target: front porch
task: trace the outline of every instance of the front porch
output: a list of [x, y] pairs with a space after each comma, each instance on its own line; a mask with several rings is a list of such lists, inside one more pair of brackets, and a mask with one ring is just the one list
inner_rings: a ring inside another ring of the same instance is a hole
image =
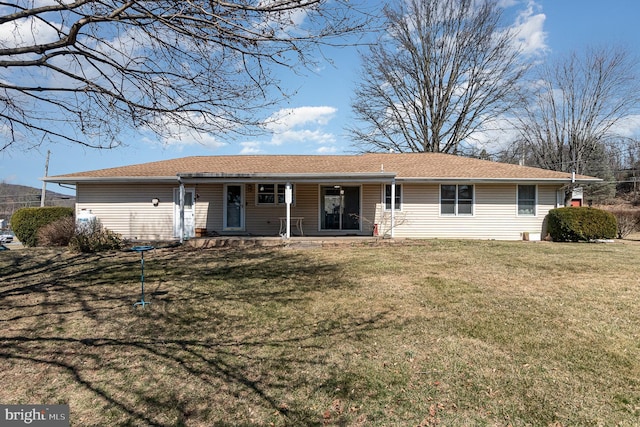
[[[232, 237], [265, 236], [278, 240], [282, 237], [303, 237], [326, 238], [359, 236], [375, 238], [379, 227], [388, 220], [389, 212], [384, 211], [385, 195], [385, 181], [371, 182], [331, 182], [311, 180], [307, 182], [297, 181], [283, 183], [272, 181], [266, 182], [227, 182], [221, 183], [209, 180], [187, 180], [183, 178], [179, 189], [175, 195], [175, 221], [174, 236], [197, 237]], [[392, 181], [387, 187], [395, 189]]]

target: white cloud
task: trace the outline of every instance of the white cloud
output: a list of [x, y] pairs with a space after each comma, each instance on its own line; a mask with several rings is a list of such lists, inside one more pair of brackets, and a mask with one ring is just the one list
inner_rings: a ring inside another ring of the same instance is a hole
[[227, 144], [221, 141], [211, 135], [206, 133], [200, 133], [190, 130], [191, 131], [184, 132], [178, 136], [165, 138], [162, 142], [166, 145], [178, 145], [182, 146], [191, 145], [201, 145], [210, 148], [219, 148]]
[[315, 151], [319, 154], [333, 154], [337, 152], [337, 148], [334, 146], [321, 146]]
[[[276, 14], [264, 14], [260, 17], [265, 20], [260, 22], [256, 22], [255, 25], [260, 28], [271, 28], [275, 36], [286, 38], [295, 33], [302, 33], [302, 28], [306, 20], [309, 13], [307, 8], [293, 8], [295, 9], [282, 10]], [[258, 2], [258, 7], [266, 7], [277, 6], [279, 2], [276, 0], [262, 0]]]
[[547, 37], [547, 33], [543, 30], [546, 17], [545, 13], [541, 13], [541, 7], [534, 1], [529, 1], [526, 8], [518, 14], [513, 29], [516, 33], [516, 39], [517, 47], [526, 55], [534, 55], [546, 52], [549, 48], [546, 41]]
[[281, 145], [287, 143], [303, 143], [307, 142], [324, 143], [331, 143], [335, 142], [335, 136], [330, 133], [324, 132], [320, 130], [314, 130], [304, 129], [302, 130], [290, 130], [276, 134], [274, 134], [271, 140], [271, 144], [276, 145]]
[[617, 134], [620, 136], [630, 138], [636, 138], [640, 137], [640, 115], [630, 115], [623, 118], [618, 122], [613, 130]]
[[334, 116], [337, 111], [335, 107], [323, 106], [312, 107], [310, 106], [301, 107], [281, 110], [272, 115], [267, 126], [272, 133], [270, 144], [277, 145], [281, 145], [289, 143], [307, 143], [330, 144], [335, 142], [335, 135], [324, 130]]
[[260, 148], [262, 143], [258, 142], [243, 142], [239, 144], [242, 146], [242, 151], [241, 149], [240, 154], [246, 155], [247, 154], [259, 154], [263, 152], [264, 151]]
[[334, 116], [337, 111], [336, 108], [328, 106], [318, 106], [316, 107], [308, 106], [303, 107], [282, 109], [272, 115], [269, 120], [268, 129], [275, 133], [282, 132], [304, 125], [310, 124], [315, 125], [326, 125]]
[[38, 19], [32, 18], [25, 18], [5, 23], [0, 26], [0, 45], [6, 48], [30, 46], [49, 43], [58, 39], [58, 33], [55, 29], [61, 25], [52, 22], [48, 25]]
[[[196, 130], [187, 126], [182, 126], [166, 116], [164, 119], [158, 119], [157, 126], [163, 129], [168, 136], [161, 139], [160, 143], [166, 146], [181, 147], [181, 146], [198, 145], [213, 149], [220, 148], [228, 144], [221, 141], [211, 134], [203, 131]], [[201, 118], [199, 119], [197, 115], [192, 114], [188, 114], [187, 120], [196, 125], [201, 124]], [[150, 138], [143, 138], [143, 141], [155, 145], [158, 141]], [[143, 131], [152, 132], [151, 129], [143, 129]]]
[[518, 131], [507, 117], [498, 117], [485, 123], [483, 127], [472, 134], [467, 142], [475, 146], [479, 149], [485, 149], [489, 152], [496, 152], [504, 149], [509, 144], [518, 138]]
[[148, 144], [153, 145], [160, 144], [164, 146], [168, 146], [175, 148], [179, 151], [186, 146], [197, 145], [212, 149], [217, 149], [226, 146], [227, 144], [217, 139], [213, 136], [205, 133], [199, 133], [192, 131], [188, 131], [176, 136], [166, 137], [159, 140], [148, 137], [142, 138], [142, 141]]

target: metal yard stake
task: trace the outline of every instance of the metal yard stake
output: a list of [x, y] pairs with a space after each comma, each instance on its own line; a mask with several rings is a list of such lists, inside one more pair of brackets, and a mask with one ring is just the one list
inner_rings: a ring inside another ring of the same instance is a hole
[[141, 298], [139, 302], [134, 303], [134, 307], [141, 305], [144, 309], [145, 305], [152, 304], [148, 301], [145, 301], [144, 296], [144, 252], [155, 248], [152, 246], [136, 246], [131, 248], [132, 251], [140, 252], [141, 256]]

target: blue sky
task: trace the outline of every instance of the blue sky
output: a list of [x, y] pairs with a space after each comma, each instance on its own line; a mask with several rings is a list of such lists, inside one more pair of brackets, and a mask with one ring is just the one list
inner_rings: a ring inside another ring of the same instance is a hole
[[[147, 135], [133, 132], [125, 147], [99, 151], [66, 144], [43, 145], [38, 148], [24, 151], [18, 146], [0, 152], [0, 181], [41, 188], [47, 151], [51, 151], [48, 175], [55, 175], [195, 155], [276, 154], [340, 154], [354, 151], [344, 130], [351, 117], [350, 103], [359, 67], [359, 61], [356, 49], [346, 47], [325, 52], [334, 61], [333, 65], [323, 64], [314, 72], [307, 72], [304, 77], [283, 75], [282, 81], [290, 90], [297, 89], [296, 95], [271, 113], [282, 118], [271, 134], [256, 138], [248, 138], [227, 142], [211, 136], [168, 141], [159, 141]], [[520, 26], [527, 49], [540, 55], [541, 60], [550, 60], [559, 55], [588, 46], [622, 45], [640, 57], [640, 27], [636, 24], [640, 13], [640, 1], [634, 0], [500, 0], [506, 5], [515, 25]], [[47, 189], [64, 193], [73, 192], [50, 184]]]

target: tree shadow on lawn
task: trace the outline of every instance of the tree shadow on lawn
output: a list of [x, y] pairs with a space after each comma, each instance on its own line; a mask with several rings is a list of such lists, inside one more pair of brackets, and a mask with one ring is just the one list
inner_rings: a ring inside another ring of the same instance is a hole
[[385, 326], [386, 312], [359, 315], [328, 310], [318, 315], [304, 313], [308, 304], [317, 304], [315, 298], [336, 290], [352, 290], [353, 285], [335, 262], [313, 258], [302, 252], [223, 250], [191, 251], [179, 249], [159, 251], [145, 256], [145, 277], [152, 303], [143, 309], [133, 307], [139, 291], [140, 258], [131, 252], [94, 255], [74, 255], [52, 251], [0, 260], [4, 270], [0, 288], [0, 366], [6, 377], [0, 393], [0, 401], [7, 403], [70, 403], [72, 423], [80, 425], [251, 425], [259, 424], [322, 425], [321, 408], [311, 409], [308, 399], [332, 374], [325, 368], [336, 347], [357, 336]]

